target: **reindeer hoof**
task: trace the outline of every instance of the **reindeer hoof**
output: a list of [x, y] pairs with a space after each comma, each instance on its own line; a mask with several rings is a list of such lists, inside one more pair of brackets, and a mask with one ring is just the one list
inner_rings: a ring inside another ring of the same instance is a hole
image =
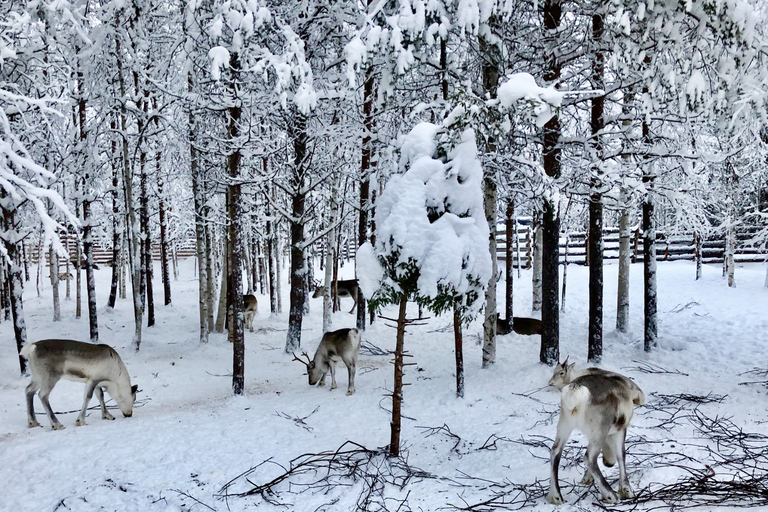
[[78, 418], [76, 421], [75, 425], [78, 426], [82, 426], [86, 425], [85, 420], [83, 419]]
[[626, 486], [628, 487], [623, 487], [619, 489], [619, 496], [623, 499], [632, 499], [636, 496], [635, 495], [633, 491], [630, 487]]
[[354, 389], [350, 389], [352, 390], [348, 390], [346, 394], [348, 396], [354, 395], [355, 391]]
[[551, 492], [547, 495], [547, 501], [552, 504], [555, 505], [562, 505], [564, 502], [562, 497], [559, 493], [555, 493]]
[[52, 430], [61, 430], [65, 429], [65, 426], [63, 424], [59, 423], [57, 424], [53, 424], [52, 426]]
[[593, 484], [594, 483], [594, 479], [590, 472], [588, 470], [584, 475], [580, 482], [583, 486], [584, 485], [588, 486]]
[[28, 424], [28, 428], [32, 428], [39, 427], [42, 425], [37, 421], [36, 420], [32, 421], [29, 421]]
[[608, 494], [601, 496], [601, 501], [608, 504], [614, 504], [618, 503], [619, 499], [617, 494], [613, 492], [609, 493], [611, 494]]
[[102, 419], [105, 420], [113, 420], [116, 418], [108, 412], [106, 412], [102, 415]]

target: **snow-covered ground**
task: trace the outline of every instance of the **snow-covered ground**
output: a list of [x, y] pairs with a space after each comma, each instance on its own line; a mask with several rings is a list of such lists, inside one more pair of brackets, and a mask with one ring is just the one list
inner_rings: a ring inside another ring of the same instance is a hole
[[[52, 431], [37, 398], [35, 403], [43, 428], [27, 429], [24, 390], [29, 378], [20, 378], [11, 322], [0, 323], [0, 506], [1, 511], [286, 510], [266, 503], [260, 496], [218, 498], [224, 484], [267, 459], [271, 460], [248, 477], [256, 485], [278, 476], [289, 461], [302, 454], [333, 451], [349, 440], [374, 450], [389, 443], [391, 368], [389, 357], [361, 354], [354, 396], [346, 396], [346, 370], [339, 368], [339, 390], [309, 387], [302, 366], [283, 353], [288, 313], [270, 317], [267, 297], [259, 296], [258, 333], [246, 333], [246, 396], [234, 397], [231, 391], [232, 350], [224, 335], [212, 335], [209, 345], [198, 344], [196, 285], [191, 258], [182, 263], [180, 279], [173, 283], [173, 306], [157, 305], [157, 326], [146, 328], [140, 353], [130, 350], [133, 322], [129, 300], [120, 300], [114, 312], [105, 309], [110, 269], [97, 271], [100, 339], [118, 349], [141, 393], [132, 417], [103, 422], [97, 410], [90, 410], [86, 427], [73, 426], [83, 395], [83, 385], [62, 380], [52, 393], [51, 402], [66, 430]], [[385, 488], [386, 504], [393, 511], [407, 498], [400, 510], [432, 510], [477, 504], [515, 484], [549, 483], [548, 452], [554, 434], [559, 393], [545, 387], [552, 369], [538, 363], [539, 338], [512, 334], [498, 339], [497, 364], [481, 370], [478, 321], [465, 332], [466, 398], [456, 399], [452, 329], [447, 316], [410, 328], [405, 342], [415, 366], [407, 366], [402, 440], [409, 464], [438, 478], [412, 478], [403, 489]], [[768, 433], [768, 398], [764, 384], [739, 384], [763, 379], [742, 372], [768, 367], [768, 289], [763, 287], [765, 270], [762, 265], [740, 265], [736, 274], [738, 287], [730, 290], [723, 282], [720, 265], [707, 266], [697, 283], [691, 262], [659, 264], [659, 349], [647, 355], [642, 348], [642, 266], [632, 265], [630, 335], [614, 334], [616, 265], [606, 266], [605, 353], [603, 367], [631, 375], [645, 392], [650, 406], [659, 402], [659, 394], [728, 395], [720, 401], [699, 406], [708, 417], [727, 416], [746, 432]], [[661, 429], [664, 413], [649, 407], [639, 407], [630, 430], [628, 469], [636, 492], [653, 483], [673, 483], [683, 471], [647, 455], [677, 446], [684, 451], [699, 441], [692, 425], [681, 420]], [[88, 318], [74, 319], [74, 301], [62, 301], [63, 322], [53, 323], [49, 283], [38, 296], [32, 281], [24, 294], [29, 341], [52, 337], [86, 339]], [[566, 309], [561, 318], [561, 354], [584, 364], [587, 350], [587, 269], [569, 266]], [[276, 486], [277, 499], [296, 511], [353, 510], [362, 491], [362, 481], [343, 480], [328, 490], [300, 492], [287, 481]], [[597, 491], [568, 485], [581, 479], [582, 463], [560, 469], [566, 510], [593, 506]], [[302, 337], [302, 345], [311, 355], [321, 335], [321, 299], [313, 299]], [[522, 317], [530, 313], [530, 272], [515, 281], [515, 312]], [[379, 321], [366, 331], [366, 340], [386, 350], [394, 347], [394, 330]], [[354, 326], [354, 317], [344, 309], [334, 317], [334, 328]], [[241, 478], [229, 492], [247, 491], [252, 485]], [[574, 434], [569, 446], [583, 450], [584, 437]], [[536, 509], [551, 510], [543, 497], [533, 501]], [[605, 472], [614, 485], [618, 473], [613, 467]], [[663, 369], [671, 373], [644, 373], [640, 368]], [[639, 447], [638, 435], [655, 442]], [[346, 277], [353, 269], [347, 264], [341, 271]], [[287, 311], [287, 289], [282, 306]]]

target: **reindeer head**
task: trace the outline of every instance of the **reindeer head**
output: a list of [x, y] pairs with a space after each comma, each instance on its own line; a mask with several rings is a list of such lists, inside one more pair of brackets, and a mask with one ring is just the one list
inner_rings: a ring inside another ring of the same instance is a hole
[[302, 352], [302, 357], [306, 357], [306, 361], [299, 358], [294, 354], [294, 360], [295, 360], [303, 364], [307, 367], [309, 385], [314, 385], [318, 383], [321, 379], [329, 370], [327, 366], [323, 369], [321, 364], [320, 366], [316, 365], [315, 361], [311, 360], [306, 352]]
[[553, 386], [561, 390], [571, 382], [571, 376], [575, 363], [568, 365], [568, 356], [566, 360], [556, 366], [554, 370], [553, 375], [549, 381], [549, 386]]

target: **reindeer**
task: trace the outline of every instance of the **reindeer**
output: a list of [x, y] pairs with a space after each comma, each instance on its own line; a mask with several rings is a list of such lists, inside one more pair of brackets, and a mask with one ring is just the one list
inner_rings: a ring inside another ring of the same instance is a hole
[[[333, 282], [331, 286], [332, 290], [336, 289], [337, 293], [337, 299], [341, 297], [349, 297], [353, 299], [353, 306], [349, 312], [351, 314], [357, 306], [358, 286], [358, 279], [353, 279], [351, 280], [338, 280]], [[318, 298], [324, 295], [325, 290], [325, 286], [319, 285], [315, 288], [312, 298]]]
[[332, 382], [330, 390], [337, 389], [335, 377], [335, 365], [339, 360], [343, 361], [348, 370], [348, 388], [347, 395], [355, 394], [355, 379], [356, 367], [361, 341], [360, 331], [355, 328], [346, 328], [324, 334], [311, 362], [305, 351], [301, 354], [307, 361], [300, 359], [294, 354], [294, 360], [298, 361], [307, 367], [309, 385], [315, 385], [324, 386], [326, 375], [330, 370]]
[[[633, 415], [635, 405], [645, 404], [645, 394], [632, 380], [620, 374], [596, 368], [574, 370], [575, 364], [568, 365], [567, 360], [557, 365], [549, 384], [562, 390], [557, 434], [550, 454], [551, 474], [550, 488], [547, 497], [550, 503], [558, 505], [563, 503], [558, 477], [558, 468], [562, 451], [572, 431], [577, 429], [584, 433], [588, 440], [586, 459], [587, 468], [581, 483], [587, 485], [596, 484], [605, 503], [617, 503], [620, 496], [623, 500], [633, 498], [634, 494], [629, 484], [625, 466], [625, 445], [626, 433]], [[610, 486], [598, 467], [597, 458], [602, 453], [605, 466], [611, 467], [618, 461], [620, 475], [618, 496]]]
[[498, 313], [496, 322], [497, 330], [497, 334], [502, 335], [508, 334], [513, 331], [518, 334], [527, 335], [541, 335], [542, 329], [542, 323], [540, 319], [521, 317], [513, 317], [512, 325], [510, 326], [509, 319], [501, 319]]
[[250, 332], [254, 332], [253, 325], [253, 320], [258, 311], [258, 307], [257, 298], [251, 294], [247, 294], [243, 295], [245, 324], [249, 329]]
[[20, 352], [21, 356], [29, 361], [31, 381], [26, 388], [26, 397], [29, 428], [41, 426], [35, 417], [34, 404], [34, 396], [39, 390], [39, 397], [46, 411], [53, 430], [60, 430], [65, 428], [55, 416], [48, 399], [52, 390], [61, 378], [86, 383], [84, 404], [76, 421], [76, 426], [85, 425], [85, 415], [87, 407], [95, 392], [101, 407], [102, 419], [109, 420], [115, 419], [106, 409], [103, 393], [105, 389], [116, 402], [125, 417], [130, 417], [136, 397], [137, 385], [131, 385], [130, 377], [124, 364], [117, 352], [106, 344], [94, 344], [71, 340], [47, 339], [24, 346]]

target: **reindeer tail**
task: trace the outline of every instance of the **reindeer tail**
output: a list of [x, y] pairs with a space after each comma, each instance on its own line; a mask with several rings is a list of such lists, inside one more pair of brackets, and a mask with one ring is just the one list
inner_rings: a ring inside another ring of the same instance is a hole
[[29, 343], [23, 347], [19, 353], [20, 356], [27, 360], [29, 360], [35, 349], [35, 344], [33, 343]]

